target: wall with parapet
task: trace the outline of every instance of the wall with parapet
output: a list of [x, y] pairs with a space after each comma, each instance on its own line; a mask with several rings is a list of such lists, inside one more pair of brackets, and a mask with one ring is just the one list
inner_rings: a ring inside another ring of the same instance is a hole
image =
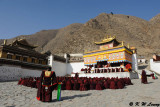
[[30, 77], [39, 77], [41, 75], [41, 71], [39, 70], [35, 70], [22, 68], [19, 66], [4, 65], [1, 65], [0, 68], [0, 81], [13, 81], [21, 79], [19, 78]]
[[[116, 77], [120, 78], [124, 78], [128, 77], [132, 79], [138, 79], [138, 74], [137, 73], [129, 72], [117, 72], [115, 73], [81, 73], [80, 72], [79, 77], [89, 77], [93, 78], [94, 77], [99, 77], [97, 78], [101, 77], [105, 77], [105, 78], [109, 77], [110, 78], [115, 77], [116, 79]], [[76, 74], [71, 74], [72, 77], [76, 76], [74, 75]]]
[[159, 74], [160, 74], [160, 61], [153, 61], [153, 59], [150, 59], [150, 70], [151, 70]]

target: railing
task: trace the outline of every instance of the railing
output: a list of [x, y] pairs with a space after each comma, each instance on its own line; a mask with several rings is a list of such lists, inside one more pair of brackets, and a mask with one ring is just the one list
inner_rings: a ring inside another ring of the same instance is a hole
[[83, 70], [85, 74], [86, 73], [106, 73], [119, 72], [124, 72], [124, 69], [121, 67], [108, 67], [106, 68], [96, 68], [89, 70], [90, 69], [85, 69]]
[[104, 73], [117, 72], [123, 72], [123, 68], [121, 67], [108, 67], [106, 68], [95, 68], [93, 72], [91, 73]]

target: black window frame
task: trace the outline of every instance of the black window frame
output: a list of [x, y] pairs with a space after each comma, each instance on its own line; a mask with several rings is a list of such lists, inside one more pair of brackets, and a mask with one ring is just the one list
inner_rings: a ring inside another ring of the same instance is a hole
[[34, 63], [36, 62], [35, 58], [32, 58], [31, 62]]
[[21, 57], [17, 55], [16, 56], [16, 60], [20, 60]]
[[43, 63], [43, 60], [39, 60], [38, 63], [41, 64]]
[[7, 54], [7, 59], [12, 59], [13, 57], [13, 55], [9, 54]]
[[28, 58], [27, 60], [27, 57], [23, 57], [23, 61], [26, 62], [27, 62]]

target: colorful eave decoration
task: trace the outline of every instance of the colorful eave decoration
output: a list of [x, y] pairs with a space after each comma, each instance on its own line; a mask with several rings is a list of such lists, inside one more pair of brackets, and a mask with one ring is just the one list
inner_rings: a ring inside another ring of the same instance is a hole
[[132, 61], [132, 56], [133, 52], [131, 50], [124, 46], [117, 46], [119, 47], [114, 47], [109, 49], [103, 50], [99, 50], [85, 53], [83, 57], [84, 57], [84, 64], [87, 65], [94, 65], [98, 63], [96, 62], [107, 61], [109, 63], [114, 63], [123, 62], [127, 62], [131, 63]]

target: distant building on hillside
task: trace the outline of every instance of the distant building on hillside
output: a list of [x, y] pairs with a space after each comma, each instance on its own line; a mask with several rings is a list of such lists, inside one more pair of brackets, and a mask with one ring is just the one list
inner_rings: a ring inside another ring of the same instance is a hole
[[138, 64], [147, 64], [147, 61], [144, 56], [139, 55], [138, 57], [137, 55], [138, 60]]

